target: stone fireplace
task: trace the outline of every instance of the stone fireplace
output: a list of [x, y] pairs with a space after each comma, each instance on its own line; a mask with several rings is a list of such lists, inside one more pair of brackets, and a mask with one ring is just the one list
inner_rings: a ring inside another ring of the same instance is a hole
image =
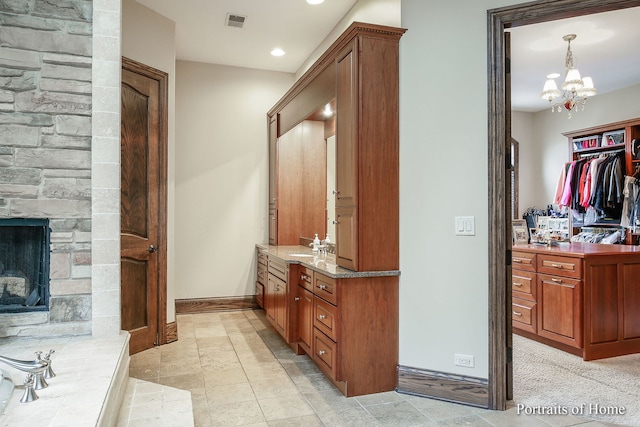
[[[35, 0], [27, 2], [1, 2], [0, 9], [3, 15], [0, 38], [0, 218], [4, 222], [47, 223], [49, 245], [42, 257], [46, 273], [21, 271], [27, 266], [12, 267], [5, 261], [0, 247], [0, 263], [5, 264], [0, 275], [0, 293], [4, 292], [4, 304], [0, 305], [0, 336], [27, 335], [91, 334], [92, 313], [92, 92], [92, 62], [93, 2], [83, 0], [67, 0], [60, 2]], [[4, 239], [20, 239], [30, 234], [25, 231], [7, 231], [12, 227], [0, 227], [0, 246]], [[33, 282], [38, 274], [48, 274], [49, 287], [36, 295], [32, 293], [39, 285]], [[39, 298], [38, 303], [23, 310], [13, 310], [21, 297], [30, 302]], [[10, 279], [8, 270], [15, 276]]]

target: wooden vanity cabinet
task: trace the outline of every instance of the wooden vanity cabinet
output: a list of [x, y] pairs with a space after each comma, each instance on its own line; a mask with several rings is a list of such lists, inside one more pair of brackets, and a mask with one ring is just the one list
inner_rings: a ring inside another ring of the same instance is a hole
[[533, 333], [537, 333], [537, 312], [536, 308], [537, 304], [536, 262], [536, 255], [522, 252], [513, 252], [512, 257], [512, 325], [515, 328]]

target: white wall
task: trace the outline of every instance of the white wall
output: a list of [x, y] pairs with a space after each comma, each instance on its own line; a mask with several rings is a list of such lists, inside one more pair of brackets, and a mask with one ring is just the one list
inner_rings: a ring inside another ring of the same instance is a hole
[[294, 83], [294, 75], [289, 73], [263, 71], [178, 60], [176, 67], [176, 203], [175, 207], [176, 229], [176, 299], [251, 295], [255, 292], [255, 244], [268, 240], [268, 146], [266, 113]]
[[296, 78], [298, 78], [316, 61], [345, 30], [352, 22], [360, 22], [391, 26], [400, 27], [401, 19], [400, 8], [401, 4], [401, 0], [358, 0], [349, 11], [300, 67], [296, 73]]
[[[518, 2], [510, 1], [480, 0], [461, 2], [426, 2], [422, 0], [402, 0], [402, 26], [408, 30], [401, 40], [400, 61], [400, 262], [400, 365], [484, 378], [488, 377], [488, 248], [487, 108], [487, 9]], [[475, 216], [476, 236], [454, 236], [454, 216]], [[475, 356], [475, 368], [454, 366], [454, 352]]]

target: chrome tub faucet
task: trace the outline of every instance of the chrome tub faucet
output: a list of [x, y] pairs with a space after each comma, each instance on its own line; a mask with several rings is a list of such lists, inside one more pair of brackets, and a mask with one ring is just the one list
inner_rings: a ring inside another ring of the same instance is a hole
[[25, 391], [20, 401], [23, 403], [29, 402], [39, 399], [34, 390], [40, 390], [49, 386], [44, 378], [51, 378], [56, 375], [51, 368], [51, 364], [50, 357], [54, 350], [50, 350], [47, 354], [43, 356], [41, 351], [35, 351], [35, 360], [31, 361], [21, 360], [0, 356], [0, 362], [4, 363], [9, 366], [28, 374], [24, 382], [25, 387]]

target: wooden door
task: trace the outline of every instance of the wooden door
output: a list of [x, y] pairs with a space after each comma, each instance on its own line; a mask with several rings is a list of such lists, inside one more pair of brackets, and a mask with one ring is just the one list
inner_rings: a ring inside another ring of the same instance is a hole
[[164, 335], [166, 319], [166, 122], [166, 74], [123, 58], [121, 97], [121, 328], [130, 332], [130, 355], [166, 342]]

